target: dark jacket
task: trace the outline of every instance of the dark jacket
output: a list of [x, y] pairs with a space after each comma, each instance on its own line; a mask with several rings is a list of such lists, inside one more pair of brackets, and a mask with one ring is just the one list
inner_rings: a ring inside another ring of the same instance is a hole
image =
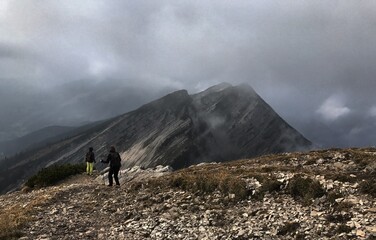
[[121, 158], [119, 153], [117, 152], [110, 152], [107, 157], [107, 160], [103, 161], [105, 163], [110, 163], [110, 167], [121, 167]]
[[90, 152], [87, 152], [85, 157], [85, 161], [90, 163], [95, 162], [95, 158], [94, 153], [89, 151]]

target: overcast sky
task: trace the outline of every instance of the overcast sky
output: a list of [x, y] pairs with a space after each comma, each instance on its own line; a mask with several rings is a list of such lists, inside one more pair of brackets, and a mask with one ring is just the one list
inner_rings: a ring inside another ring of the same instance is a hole
[[312, 141], [324, 147], [339, 146], [375, 146], [376, 137], [376, 0], [313, 0], [309, 1], [299, 0], [209, 1], [203, 0], [171, 1], [114, 1], [106, 0], [22, 1], [0, 0], [0, 139], [4, 139], [49, 125], [77, 124], [104, 118], [128, 111], [171, 91], [184, 88], [194, 93], [221, 82], [237, 83], [248, 83], [288, 122]]

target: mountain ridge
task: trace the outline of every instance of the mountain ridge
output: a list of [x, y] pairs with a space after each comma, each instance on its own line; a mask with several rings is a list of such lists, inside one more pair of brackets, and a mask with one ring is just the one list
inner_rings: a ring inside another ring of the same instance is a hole
[[[158, 165], [169, 165], [176, 169], [187, 167], [193, 164], [216, 161], [220, 162], [272, 153], [299, 150], [310, 147], [311, 143], [282, 119], [251, 87], [237, 86], [232, 86], [228, 84], [219, 84], [200, 93], [189, 95], [186, 90], [176, 91], [142, 106], [135, 110], [99, 123], [61, 141], [35, 151], [27, 153], [15, 159], [13, 164], [6, 167], [17, 173], [18, 183], [12, 183], [13, 187], [18, 185], [28, 176], [43, 167], [56, 163], [75, 163], [82, 162], [83, 157], [89, 146], [93, 147], [98, 160], [107, 156], [109, 146], [115, 145], [122, 157], [124, 168], [139, 165], [146, 168]], [[0, 179], [0, 190], [9, 189], [4, 182], [8, 182], [11, 177], [6, 171]], [[24, 168], [28, 168], [30, 172], [25, 172]]]

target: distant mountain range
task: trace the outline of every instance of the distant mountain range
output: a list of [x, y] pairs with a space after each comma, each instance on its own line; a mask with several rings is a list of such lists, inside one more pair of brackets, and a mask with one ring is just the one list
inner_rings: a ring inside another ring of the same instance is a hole
[[83, 124], [83, 125], [78, 127], [70, 126], [49, 126], [30, 133], [24, 136], [7, 141], [0, 142], [0, 156], [6, 156], [10, 157], [17, 154], [30, 150], [43, 147], [63, 139], [68, 138], [86, 130], [100, 123], [101, 121], [96, 122]]
[[6, 156], [10, 156], [15, 154], [26, 150], [35, 148], [55, 141], [61, 138], [59, 136], [72, 131], [76, 127], [56, 126], [50, 126], [45, 128], [44, 128], [26, 135], [9, 141], [0, 142], [0, 153]]
[[[53, 134], [56, 141], [51, 141], [45, 146], [39, 146], [7, 160], [0, 169], [0, 191], [5, 192], [20, 185], [25, 179], [44, 167], [56, 163], [73, 163], [82, 162], [85, 153], [89, 147], [93, 147], [98, 159], [105, 158], [110, 145], [114, 145], [121, 154], [124, 167], [131, 167], [137, 165], [144, 167], [153, 167], [157, 165], [169, 165], [176, 169], [187, 167], [193, 164], [204, 162], [222, 162], [236, 159], [252, 157], [265, 154], [309, 149], [312, 143], [288, 124], [248, 85], [233, 86], [224, 83], [212, 87], [202, 92], [190, 96], [186, 90], [176, 91], [141, 107], [133, 111], [111, 119], [75, 129], [61, 128], [62, 134]], [[99, 162], [96, 167], [101, 167]]]

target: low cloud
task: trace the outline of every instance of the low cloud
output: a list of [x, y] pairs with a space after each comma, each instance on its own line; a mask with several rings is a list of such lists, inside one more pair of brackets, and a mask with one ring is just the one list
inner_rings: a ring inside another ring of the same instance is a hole
[[368, 112], [370, 116], [375, 117], [376, 117], [376, 106], [374, 106], [368, 111], [370, 112]]
[[347, 107], [346, 107], [343, 101], [344, 100], [337, 96], [332, 96], [327, 99], [322, 104], [317, 111], [318, 115], [319, 113], [323, 119], [327, 121], [334, 121], [349, 114], [352, 111]]
[[[123, 113], [176, 89], [187, 89], [191, 94], [221, 82], [228, 82], [233, 84], [248, 83], [288, 122], [312, 141], [327, 146], [371, 145], [376, 132], [374, 117], [376, 77], [376, 29], [376, 1], [340, 0], [303, 0], [269, 1], [259, 0], [219, 1], [164, 0], [158, 1], [138, 0], [110, 1], [104, 0], [24, 1], [0, 0], [0, 140], [20, 135], [48, 125], [61, 124], [75, 124], [82, 121], [99, 119]], [[362, 139], [357, 129], [368, 129]]]

